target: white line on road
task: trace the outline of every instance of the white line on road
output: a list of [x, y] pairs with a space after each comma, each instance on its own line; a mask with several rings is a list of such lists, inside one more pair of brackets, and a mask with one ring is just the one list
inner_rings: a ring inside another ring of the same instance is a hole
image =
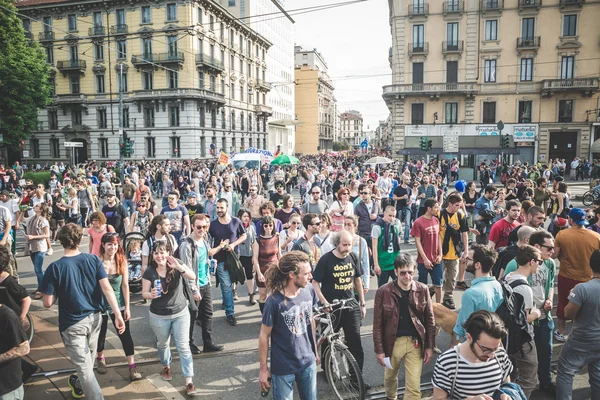
[[157, 389], [157, 390], [167, 398], [171, 400], [187, 400], [177, 389], [168, 382], [163, 380], [160, 374], [154, 374], [147, 376], [147, 378]]

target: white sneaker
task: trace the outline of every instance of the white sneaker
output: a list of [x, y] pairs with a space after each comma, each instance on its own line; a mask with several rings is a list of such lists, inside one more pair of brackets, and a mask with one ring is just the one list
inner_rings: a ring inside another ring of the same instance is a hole
[[562, 334], [557, 330], [555, 330], [553, 334], [554, 339], [558, 342], [563, 343], [565, 343], [566, 339], [564, 335]]

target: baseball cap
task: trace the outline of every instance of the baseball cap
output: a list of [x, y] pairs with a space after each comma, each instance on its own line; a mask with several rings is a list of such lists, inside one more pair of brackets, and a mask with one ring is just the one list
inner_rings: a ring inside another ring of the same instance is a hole
[[190, 192], [189, 192], [187, 196], [188, 198], [191, 197], [196, 198], [198, 197], [196, 193], [192, 191]]
[[110, 196], [116, 196], [116, 194], [115, 190], [107, 190], [106, 194], [105, 192], [105, 197]]
[[568, 217], [573, 220], [574, 223], [580, 225], [587, 225], [588, 223], [586, 216], [587, 214], [585, 210], [578, 208], [572, 208], [569, 212]]

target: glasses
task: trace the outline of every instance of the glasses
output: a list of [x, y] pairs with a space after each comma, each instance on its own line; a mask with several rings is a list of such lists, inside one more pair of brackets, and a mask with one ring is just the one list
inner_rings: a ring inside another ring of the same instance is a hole
[[473, 342], [478, 346], [484, 355], [492, 353], [494, 353], [497, 351], [497, 347], [496, 349], [491, 349], [484, 346], [481, 346], [477, 341]]
[[318, 221], [313, 223], [310, 225], [320, 226], [321, 225], [321, 221]]
[[264, 227], [272, 227], [273, 225], [273, 223], [269, 223], [267, 224], [263, 224]]
[[368, 195], [371, 193], [369, 192], [362, 192], [359, 194], [364, 195]]
[[108, 232], [103, 235], [103, 239], [106, 238], [106, 239], [114, 237], [118, 237], [119, 235], [119, 233], [115, 232]]
[[414, 273], [414, 271], [398, 271], [398, 274], [401, 276], [411, 275], [411, 277]]
[[168, 197], [169, 202], [170, 201], [174, 201], [178, 199], [175, 197]]
[[207, 225], [195, 225], [194, 227], [199, 230], [201, 229], [205, 229], [209, 226]]
[[320, 192], [311, 192], [311, 194], [316, 195], [320, 195]]
[[539, 246], [545, 248], [549, 251], [553, 251], [555, 249], [553, 248], [555, 247], [542, 244], [539, 244]]
[[544, 261], [545, 260], [532, 259], [532, 260], [537, 262], [539, 266], [543, 265]]

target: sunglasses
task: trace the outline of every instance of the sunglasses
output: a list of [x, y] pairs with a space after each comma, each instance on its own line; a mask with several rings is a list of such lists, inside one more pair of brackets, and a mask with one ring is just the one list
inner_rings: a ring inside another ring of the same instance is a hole
[[543, 245], [545, 244], [540, 244], [539, 246], [547, 249], [548, 250], [554, 250], [554, 247], [553, 246]]
[[311, 192], [311, 194], [316, 195], [320, 195], [320, 192]]
[[319, 221], [314, 223], [310, 224], [312, 225], [319, 226], [321, 225], [321, 222]]
[[148, 207], [144, 204], [138, 204], [137, 207], [140, 208], [145, 208]]
[[369, 192], [362, 192], [359, 194], [364, 195], [368, 195], [371, 193]]
[[205, 229], [209, 226], [207, 225], [195, 225], [194, 227], [197, 229]]

